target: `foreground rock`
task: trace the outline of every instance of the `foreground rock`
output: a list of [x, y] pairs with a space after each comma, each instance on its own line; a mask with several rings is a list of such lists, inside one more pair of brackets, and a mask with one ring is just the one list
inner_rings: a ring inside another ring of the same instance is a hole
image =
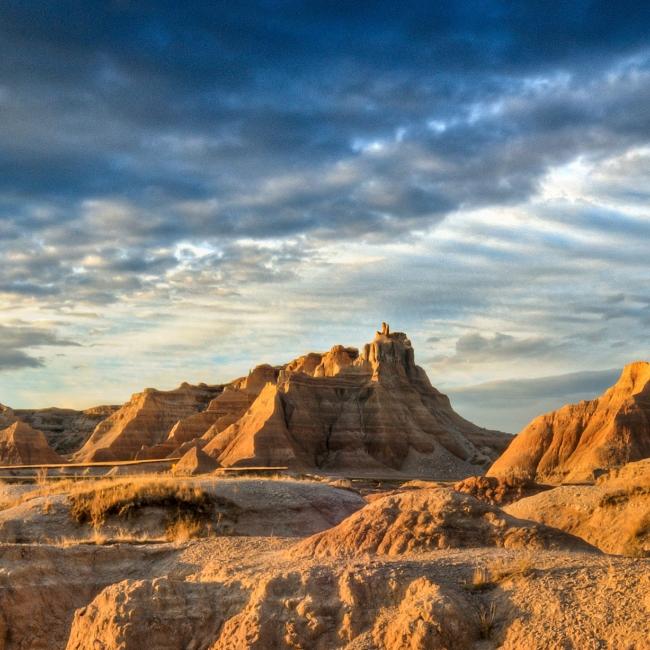
[[558, 410], [535, 419], [519, 433], [505, 452], [497, 459], [487, 473], [491, 476], [515, 475], [547, 480], [579, 481], [592, 478], [595, 471], [650, 457], [650, 362], [637, 362], [626, 366], [616, 384], [597, 399], [564, 406]]
[[[148, 580], [126, 580], [106, 588], [89, 605], [76, 611], [66, 650], [86, 650], [97, 648], [131, 650], [154, 646], [159, 650], [270, 650], [332, 650], [462, 650], [497, 647], [509, 650], [528, 648], [644, 648], [647, 639], [648, 593], [650, 577], [631, 561], [618, 558], [611, 562], [594, 554], [538, 553], [528, 573], [504, 578], [493, 591], [471, 591], [462, 586], [470, 580], [476, 563], [517, 567], [518, 555], [492, 549], [473, 556], [440, 552], [436, 559], [322, 563], [280, 559], [277, 553], [262, 553], [255, 547], [255, 563], [239, 555], [237, 569], [227, 567], [219, 557], [220, 571], [207, 579], [187, 581], [165, 577]], [[186, 558], [195, 558], [199, 548], [192, 548]]]
[[432, 387], [423, 369], [415, 364], [413, 348], [405, 333], [388, 333], [387, 328], [360, 352], [337, 345], [326, 355], [306, 355], [287, 365], [279, 374], [276, 383], [268, 382], [242, 417], [227, 428], [215, 434], [203, 449], [223, 466], [241, 465], [284, 466], [299, 469], [319, 469], [377, 473], [432, 474], [439, 478], [468, 476], [487, 465], [508, 444], [510, 437], [499, 432], [483, 429], [467, 421], [454, 412], [447, 397]]
[[582, 538], [606, 552], [644, 557], [650, 557], [650, 458], [626, 466], [602, 477], [595, 486], [561, 486], [547, 492], [523, 499], [506, 507], [505, 511], [514, 516], [536, 521], [555, 527]]
[[[0, 649], [5, 650], [55, 650], [65, 647], [75, 611], [85, 606], [106, 586], [127, 578], [134, 579], [149, 576], [165, 569], [155, 569], [156, 565], [174, 555], [171, 548], [120, 545], [103, 547], [83, 545], [64, 548], [47, 545], [0, 545]], [[86, 639], [87, 648], [95, 650], [92, 640]]]
[[43, 433], [34, 429], [26, 423], [21, 421], [16, 421], [8, 427], [0, 431], [0, 465], [37, 464], [53, 464], [64, 463], [67, 461], [50, 448]]
[[376, 500], [335, 527], [301, 542], [295, 549], [296, 555], [303, 557], [353, 556], [368, 553], [396, 556], [408, 553], [429, 551], [437, 549], [493, 546], [507, 548], [583, 550], [594, 550], [591, 546], [579, 539], [555, 529], [516, 518], [493, 506], [446, 488], [408, 491]]

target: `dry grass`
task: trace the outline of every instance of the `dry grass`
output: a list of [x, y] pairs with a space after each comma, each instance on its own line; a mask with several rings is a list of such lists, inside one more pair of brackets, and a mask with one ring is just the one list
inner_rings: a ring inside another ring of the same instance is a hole
[[529, 552], [525, 552], [512, 559], [499, 559], [494, 561], [486, 567], [480, 566], [475, 567], [471, 580], [465, 583], [465, 588], [470, 591], [484, 591], [490, 589], [495, 588], [499, 582], [511, 578], [524, 577], [532, 574], [535, 569], [534, 556]]
[[486, 640], [491, 638], [497, 621], [497, 610], [495, 602], [492, 602], [487, 606], [481, 602], [477, 609], [477, 619], [480, 638]]
[[35, 478], [35, 482], [38, 486], [43, 487], [48, 484], [48, 468], [39, 468], [36, 473]]
[[79, 490], [69, 495], [70, 513], [73, 519], [79, 523], [89, 523], [94, 527], [102, 526], [108, 516], [128, 517], [144, 507], [162, 507], [175, 513], [174, 520], [187, 519], [198, 521], [209, 519], [214, 513], [214, 499], [202, 489], [187, 484], [156, 480], [111, 483], [99, 486], [90, 486], [85, 490]]
[[511, 578], [524, 577], [532, 574], [536, 567], [533, 554], [529, 552], [524, 552], [511, 559], [506, 560], [502, 559], [495, 561], [489, 565], [489, 571], [492, 581], [497, 583], [503, 580]]
[[473, 572], [471, 581], [465, 584], [465, 588], [471, 591], [480, 591], [489, 589], [495, 586], [491, 573], [486, 567], [476, 567]]
[[180, 517], [168, 525], [165, 532], [167, 541], [183, 543], [202, 536], [205, 534], [205, 527], [203, 523], [193, 518], [185, 517]]

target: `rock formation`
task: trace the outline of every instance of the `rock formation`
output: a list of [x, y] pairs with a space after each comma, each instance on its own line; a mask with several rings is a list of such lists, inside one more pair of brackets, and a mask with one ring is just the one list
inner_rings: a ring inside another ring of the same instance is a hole
[[0, 431], [0, 465], [37, 464], [56, 464], [67, 462], [60, 455], [50, 448], [43, 433], [33, 428], [27, 423], [20, 421], [16, 421], [8, 427]]
[[167, 392], [150, 389], [133, 396], [131, 400], [99, 425], [74, 459], [79, 461], [178, 458], [197, 445], [222, 465], [270, 465], [296, 468], [434, 475], [438, 478], [459, 478], [480, 472], [507, 446], [510, 436], [473, 425], [454, 412], [447, 397], [432, 387], [423, 369], [415, 365], [413, 347], [404, 333], [392, 332], [386, 323], [364, 350], [336, 345], [327, 353], [308, 353], [283, 366], [259, 365], [246, 376], [222, 386], [183, 386]]
[[596, 485], [560, 486], [549, 491], [522, 499], [505, 507], [504, 510], [514, 516], [540, 522], [578, 536], [608, 553], [622, 554], [640, 557], [650, 557], [650, 458], [629, 464], [618, 470], [613, 470], [599, 478]]
[[10, 407], [0, 404], [0, 429], [4, 429], [14, 423], [17, 419], [17, 418], [14, 412]]
[[560, 409], [535, 419], [519, 433], [508, 448], [490, 468], [488, 475], [499, 476], [513, 474], [547, 480], [580, 481], [593, 476], [594, 471], [619, 465], [650, 456], [650, 362], [635, 362], [625, 367], [617, 383], [597, 399], [564, 406]]
[[149, 447], [163, 442], [174, 425], [180, 420], [203, 410], [209, 403], [223, 388], [204, 385], [194, 386], [184, 383], [179, 388], [169, 391], [161, 391], [150, 388], [133, 395], [130, 401], [97, 426], [86, 443], [74, 457], [79, 462], [97, 461], [126, 460], [133, 459], [143, 447]]
[[409, 491], [375, 500], [334, 528], [315, 535], [299, 543], [294, 550], [296, 557], [355, 556], [366, 552], [392, 556], [450, 548], [485, 547], [493, 546], [514, 549], [594, 550], [582, 540], [552, 528], [512, 517], [498, 508], [447, 488]]
[[218, 463], [211, 457], [206, 454], [199, 447], [194, 446], [185, 453], [177, 463], [173, 467], [172, 473], [176, 475], [181, 475], [192, 476], [209, 473], [213, 471], [218, 467]]
[[536, 483], [530, 479], [513, 477], [472, 476], [453, 484], [453, 489], [459, 492], [469, 494], [477, 499], [493, 505], [501, 506], [538, 493], [551, 488], [548, 486]]
[[203, 450], [224, 465], [286, 465], [297, 468], [345, 469], [350, 471], [399, 472], [417, 475], [424, 473], [457, 478], [475, 473], [505, 448], [511, 438], [505, 434], [483, 429], [465, 420], [454, 412], [447, 397], [432, 387], [423, 369], [415, 365], [413, 347], [404, 333], [388, 333], [387, 325], [360, 353], [355, 349], [336, 346], [325, 355], [307, 355], [292, 362], [280, 371], [276, 382], [268, 383], [241, 418], [211, 438]]

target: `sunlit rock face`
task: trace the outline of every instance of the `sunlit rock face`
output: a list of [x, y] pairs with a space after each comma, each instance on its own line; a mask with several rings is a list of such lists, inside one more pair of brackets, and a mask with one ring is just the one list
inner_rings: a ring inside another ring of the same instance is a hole
[[494, 476], [514, 474], [545, 479], [581, 480], [592, 477], [596, 470], [613, 467], [650, 456], [650, 362], [636, 362], [626, 366], [616, 384], [596, 399], [568, 405], [550, 413], [537, 417], [518, 434], [504, 454], [493, 464], [488, 473]]
[[277, 381], [268, 383], [241, 418], [212, 438], [203, 449], [224, 465], [287, 465], [298, 468], [309, 468], [386, 471], [456, 477], [477, 473], [506, 446], [510, 438], [505, 434], [483, 429], [465, 420], [453, 411], [447, 397], [432, 387], [423, 369], [415, 364], [413, 347], [404, 332], [391, 333], [386, 325], [362, 351], [336, 346], [324, 355], [305, 355], [287, 365], [279, 372]]
[[221, 391], [221, 387], [213, 387], [204, 385], [194, 386], [184, 383], [179, 388], [169, 391], [161, 391], [150, 388], [133, 395], [130, 401], [96, 427], [88, 441], [74, 457], [79, 461], [104, 461], [133, 459], [142, 449], [164, 442], [172, 428], [178, 421], [204, 410], [209, 402]]
[[0, 464], [4, 465], [25, 464], [23, 465], [37, 464], [62, 463], [66, 460], [50, 448], [43, 433], [33, 428], [27, 423], [20, 421], [16, 421], [8, 427], [0, 431]]

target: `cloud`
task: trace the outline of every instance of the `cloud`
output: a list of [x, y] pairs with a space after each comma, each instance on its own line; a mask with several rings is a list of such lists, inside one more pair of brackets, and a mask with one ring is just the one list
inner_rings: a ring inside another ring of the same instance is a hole
[[478, 364], [504, 360], [513, 361], [524, 359], [543, 357], [550, 354], [556, 354], [566, 347], [566, 343], [547, 338], [518, 338], [510, 335], [497, 332], [491, 336], [484, 336], [476, 332], [463, 334], [456, 342], [454, 355], [448, 356], [441, 356], [435, 357], [431, 360], [434, 366], [441, 366], [471, 364]]
[[[383, 319], [409, 333], [435, 384], [466, 385], [528, 373], [558, 376], [574, 370], [615, 367], [645, 353], [642, 334], [650, 322], [647, 196], [650, 82], [649, 7], [639, 3], [576, 2], [555, 12], [545, 3], [467, 2], [362, 4], [342, 8], [323, 2], [238, 3], [227, 8], [207, 4], [88, 2], [81, 13], [74, 3], [4, 3], [0, 8], [0, 311], [25, 320], [21, 326], [55, 331], [59, 341], [84, 341], [84, 348], [68, 347], [65, 361], [48, 357], [47, 344], [6, 347], [7, 364], [23, 364], [1, 388], [23, 404], [38, 395], [68, 398], [100, 385], [95, 398], [119, 401], [147, 383], [176, 384], [193, 373], [206, 381], [228, 380], [263, 359], [285, 361], [288, 344], [295, 354], [340, 343], [361, 344]], [[57, 326], [29, 325], [56, 318]]]
[[616, 382], [620, 374], [621, 369], [608, 369], [600, 371], [577, 372], [553, 376], [509, 379], [447, 389], [453, 404], [466, 418], [479, 420], [485, 426], [495, 426], [511, 432], [519, 432], [533, 417], [581, 400], [595, 398]]
[[42, 358], [35, 357], [25, 351], [46, 346], [77, 346], [78, 344], [70, 340], [59, 338], [56, 332], [50, 329], [32, 326], [19, 322], [12, 325], [0, 325], [0, 371], [7, 370], [14, 370], [24, 368], [37, 368], [45, 366]]

